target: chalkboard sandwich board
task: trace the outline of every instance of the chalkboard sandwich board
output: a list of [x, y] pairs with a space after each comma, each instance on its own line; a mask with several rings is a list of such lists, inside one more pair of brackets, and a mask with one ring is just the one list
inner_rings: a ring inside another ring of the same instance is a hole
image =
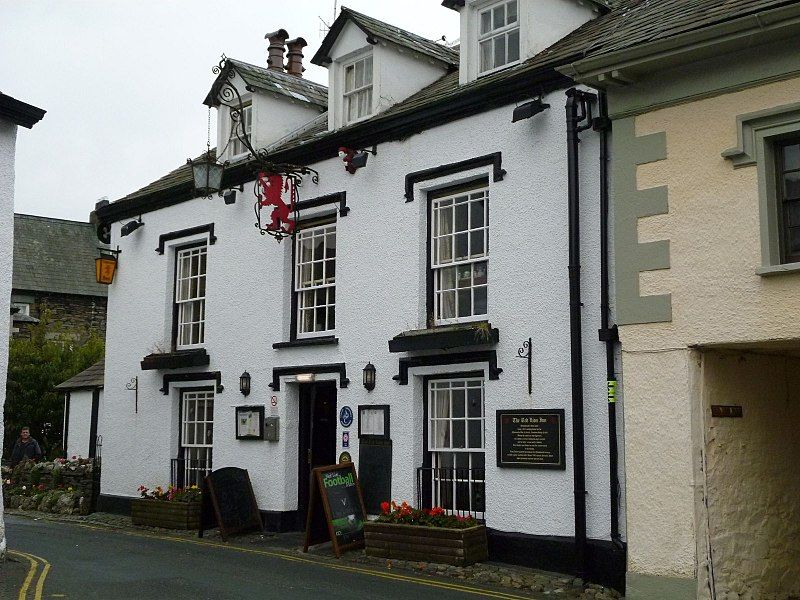
[[304, 553], [308, 551], [309, 546], [331, 541], [335, 555], [339, 558], [344, 550], [362, 548], [364, 544], [364, 534], [363, 527], [366, 517], [363, 500], [354, 464], [349, 462], [336, 465], [314, 468], [311, 475], [311, 493], [308, 510]]
[[497, 410], [497, 467], [551, 469], [566, 470], [565, 451], [564, 409], [526, 409], [514, 410]]
[[247, 470], [234, 467], [226, 467], [212, 472], [205, 478], [202, 486], [200, 527], [198, 534], [202, 538], [204, 530], [218, 526], [223, 540], [227, 540], [229, 535], [263, 529], [263, 524]]

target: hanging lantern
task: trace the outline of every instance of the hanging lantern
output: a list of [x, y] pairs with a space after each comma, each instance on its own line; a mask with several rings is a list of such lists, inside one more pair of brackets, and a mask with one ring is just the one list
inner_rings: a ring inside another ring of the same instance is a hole
[[100, 257], [95, 259], [96, 267], [96, 279], [97, 283], [108, 285], [112, 284], [117, 264], [117, 258], [111, 254], [102, 254], [102, 252]]
[[188, 161], [192, 168], [194, 185], [196, 191], [199, 196], [210, 197], [221, 190], [224, 165], [219, 163], [213, 159], [210, 148], [202, 158]]

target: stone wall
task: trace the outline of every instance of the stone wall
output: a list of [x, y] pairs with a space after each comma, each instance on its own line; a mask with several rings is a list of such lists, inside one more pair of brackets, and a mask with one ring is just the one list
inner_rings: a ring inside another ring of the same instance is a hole
[[91, 459], [80, 459], [72, 461], [57, 460], [53, 462], [34, 463], [27, 461], [13, 468], [3, 467], [2, 471], [4, 503], [9, 508], [20, 508], [26, 510], [40, 510], [44, 512], [58, 512], [64, 514], [87, 514], [92, 511], [95, 488], [100, 483], [95, 481], [95, 469], [98, 468]]
[[[13, 294], [33, 297], [34, 301], [31, 307], [31, 316], [40, 318], [45, 310], [49, 310], [52, 322], [61, 324], [65, 333], [83, 338], [93, 333], [105, 339], [107, 301], [106, 297], [77, 295], [42, 292], [28, 292], [13, 290]], [[17, 322], [13, 325], [20, 331], [14, 333], [14, 337], [29, 337], [30, 323]]]

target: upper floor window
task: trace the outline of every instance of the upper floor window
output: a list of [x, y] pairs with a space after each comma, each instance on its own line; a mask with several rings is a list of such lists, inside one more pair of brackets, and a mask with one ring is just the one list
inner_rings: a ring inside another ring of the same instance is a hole
[[372, 113], [373, 67], [373, 60], [372, 55], [368, 55], [344, 66], [344, 122], [349, 123], [368, 116]]
[[800, 262], [800, 139], [795, 138], [788, 141], [781, 142], [776, 148], [777, 186], [778, 212], [781, 234], [782, 263]]
[[478, 39], [480, 50], [480, 72], [484, 73], [518, 61], [520, 57], [520, 38], [517, 0], [512, 0], [495, 4], [479, 12], [479, 35]]
[[176, 257], [175, 302], [175, 329], [176, 349], [184, 349], [198, 346], [204, 344], [207, 255], [207, 247], [205, 243], [201, 246], [195, 246], [177, 250]]
[[434, 324], [438, 325], [473, 320], [487, 315], [488, 225], [488, 186], [436, 197], [431, 202], [431, 265]]
[[296, 333], [298, 337], [315, 335], [332, 332], [335, 328], [336, 298], [336, 224], [327, 224], [300, 230], [296, 236], [294, 289], [297, 318]]
[[246, 147], [239, 137], [243, 131], [249, 137], [252, 131], [252, 103], [245, 103], [240, 116], [241, 123], [235, 121], [231, 117], [231, 129], [229, 141], [230, 157], [241, 155], [248, 151]]

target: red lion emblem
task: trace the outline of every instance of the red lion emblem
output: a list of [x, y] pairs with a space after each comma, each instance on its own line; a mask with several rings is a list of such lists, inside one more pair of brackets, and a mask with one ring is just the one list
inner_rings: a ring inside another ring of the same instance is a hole
[[[294, 231], [295, 221], [291, 217], [294, 210], [296, 195], [296, 190], [293, 182], [290, 178], [275, 174], [268, 175], [261, 171], [258, 175], [257, 182], [260, 189], [259, 198], [259, 207], [274, 206], [270, 216], [272, 221], [264, 228], [269, 232], [288, 235]], [[284, 192], [288, 192], [288, 203], [284, 201]]]

